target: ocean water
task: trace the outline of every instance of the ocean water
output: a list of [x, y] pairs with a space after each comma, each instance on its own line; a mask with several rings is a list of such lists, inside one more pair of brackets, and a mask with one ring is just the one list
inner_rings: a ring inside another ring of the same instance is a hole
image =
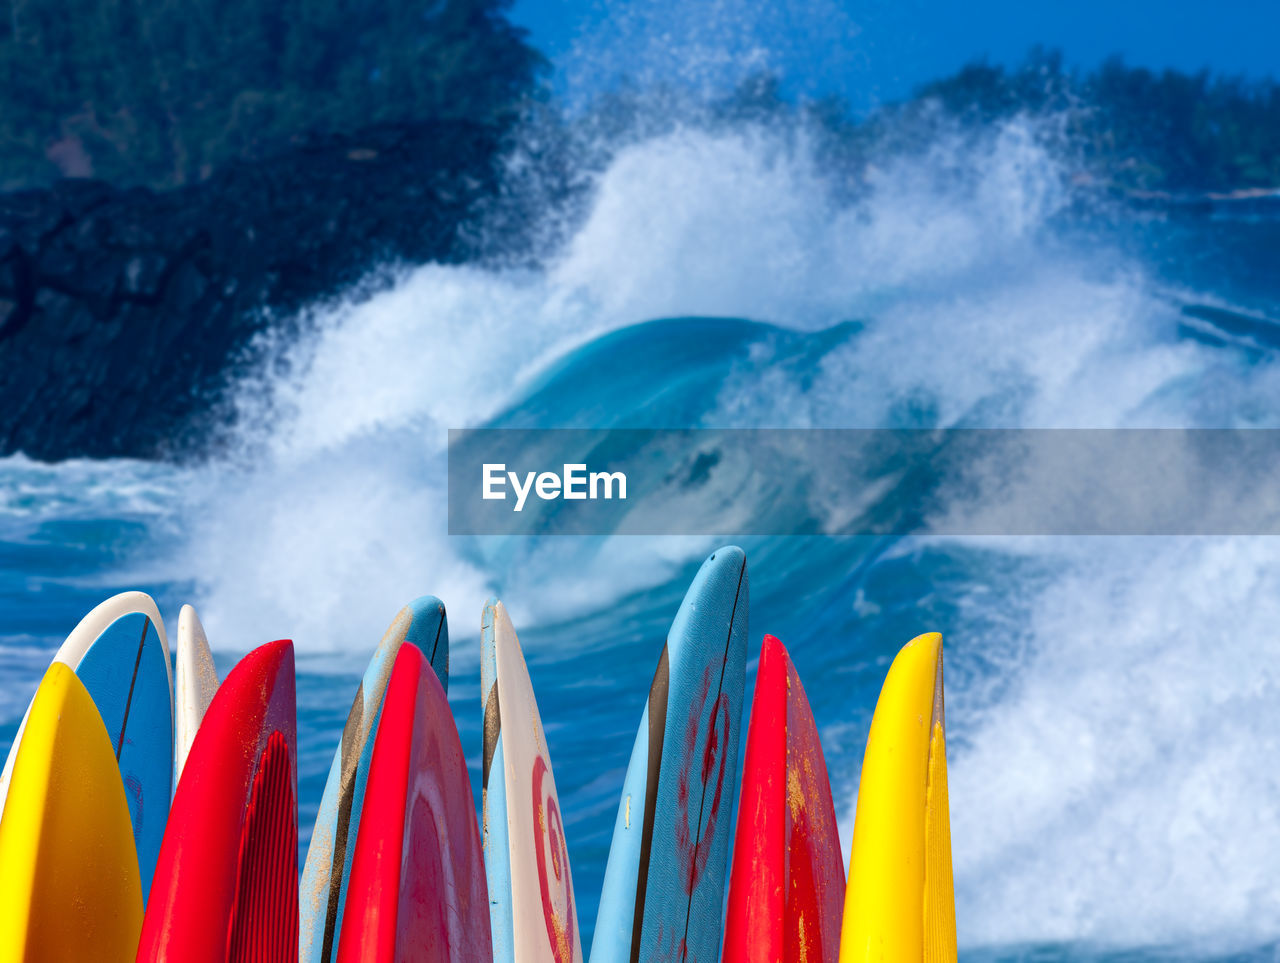
[[[184, 465], [111, 460], [42, 465], [17, 455], [0, 460], [0, 742], [7, 745], [50, 655], [79, 618], [106, 595], [132, 587], [153, 593], [173, 633], [180, 604], [196, 604], [223, 674], [247, 648], [281, 636], [298, 645], [302, 845], [358, 678], [385, 626], [405, 600], [429, 591], [447, 603], [452, 644], [451, 701], [476, 780], [480, 754], [479, 617], [486, 595], [504, 598], [523, 640], [556, 770], [586, 946], [589, 939], [622, 777], [665, 629], [712, 538], [450, 538], [446, 533], [445, 430], [473, 425], [1211, 427], [1280, 426], [1280, 337], [1189, 323], [1188, 304], [1280, 317], [1280, 219], [1186, 218], [1079, 208], [1069, 163], [1044, 146], [1033, 121], [1019, 120], [884, 157], [854, 193], [821, 164], [805, 137], [760, 126], [678, 124], [613, 145], [591, 170], [585, 208], [545, 211], [549, 240], [540, 267], [401, 265], [386, 288], [315, 306], [296, 340], [259, 344], [260, 366], [233, 389], [237, 421], [208, 460]], [[751, 574], [749, 685], [764, 632], [788, 644], [822, 733], [847, 850], [861, 757], [877, 692], [895, 650], [923, 630], [945, 634], [953, 845], [962, 960], [1272, 960], [1280, 953], [1280, 541], [1264, 538], [775, 538], [742, 538]], [[824, 497], [893, 499], [893, 490]]]

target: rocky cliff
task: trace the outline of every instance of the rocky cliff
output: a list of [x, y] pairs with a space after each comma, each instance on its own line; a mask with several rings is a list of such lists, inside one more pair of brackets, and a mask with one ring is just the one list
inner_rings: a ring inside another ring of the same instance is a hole
[[464, 123], [385, 127], [309, 143], [267, 161], [230, 168], [202, 183], [174, 191], [120, 190], [99, 182], [68, 179], [50, 188], [0, 196], [0, 455], [19, 451], [46, 461], [75, 456], [176, 456], [197, 451], [218, 418], [219, 395], [254, 335], [268, 323], [284, 323], [298, 308], [357, 282], [373, 267], [388, 262], [461, 261], [478, 254], [463, 228], [495, 190], [498, 137], [486, 128]]

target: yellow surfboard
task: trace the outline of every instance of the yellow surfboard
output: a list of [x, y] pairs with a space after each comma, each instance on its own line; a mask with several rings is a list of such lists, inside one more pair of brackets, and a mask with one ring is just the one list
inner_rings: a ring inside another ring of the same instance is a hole
[[5, 897], [0, 900], [0, 963], [80, 960], [133, 961], [144, 915], [139, 868], [125, 792], [108, 732], [89, 693], [70, 667], [56, 661], [48, 670], [32, 702], [15, 762], [0, 828], [0, 873]]
[[957, 956], [947, 783], [941, 635], [932, 632], [912, 640], [898, 654], [889, 671], [873, 716], [860, 782], [840, 948], [840, 963], [887, 961], [894, 963], [955, 963]]

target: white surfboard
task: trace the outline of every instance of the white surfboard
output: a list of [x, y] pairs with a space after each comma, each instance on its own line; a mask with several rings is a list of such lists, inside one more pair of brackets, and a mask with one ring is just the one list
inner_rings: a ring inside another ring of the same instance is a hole
[[[486, 740], [501, 738], [503, 774], [491, 773], [488, 780], [504, 779], [504, 813], [492, 811], [493, 797], [486, 797], [485, 823], [505, 817], [509, 862], [509, 898], [512, 939], [509, 951], [515, 963], [582, 963], [583, 959], [564, 825], [542, 724], [519, 640], [502, 603], [491, 605], [496, 678], [498, 724], [494, 733], [486, 732]], [[507, 899], [507, 894], [490, 893], [490, 901]], [[487, 853], [485, 858], [501, 862], [501, 853]]]
[[175, 793], [181, 772], [201, 722], [218, 686], [218, 680], [206, 634], [194, 608], [187, 603], [180, 610], [177, 633], [174, 686], [175, 710], [175, 735], [173, 788]]

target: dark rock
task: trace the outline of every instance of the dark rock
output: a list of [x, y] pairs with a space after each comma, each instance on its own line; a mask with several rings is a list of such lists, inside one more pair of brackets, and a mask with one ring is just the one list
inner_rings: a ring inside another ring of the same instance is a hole
[[142, 251], [129, 256], [124, 265], [122, 289], [126, 295], [143, 299], [155, 299], [160, 293], [160, 281], [164, 276], [168, 267], [168, 262], [162, 253]]
[[197, 185], [162, 194], [70, 179], [48, 188], [0, 195], [0, 455], [20, 451], [45, 461], [77, 456], [171, 457], [198, 454], [220, 422], [220, 397], [252, 337], [267, 324], [297, 323], [298, 309], [357, 283], [382, 262], [461, 262], [482, 254], [473, 232], [460, 230], [497, 191], [498, 137], [492, 130], [460, 121], [377, 128], [346, 136], [314, 140], [268, 161], [234, 166]]

